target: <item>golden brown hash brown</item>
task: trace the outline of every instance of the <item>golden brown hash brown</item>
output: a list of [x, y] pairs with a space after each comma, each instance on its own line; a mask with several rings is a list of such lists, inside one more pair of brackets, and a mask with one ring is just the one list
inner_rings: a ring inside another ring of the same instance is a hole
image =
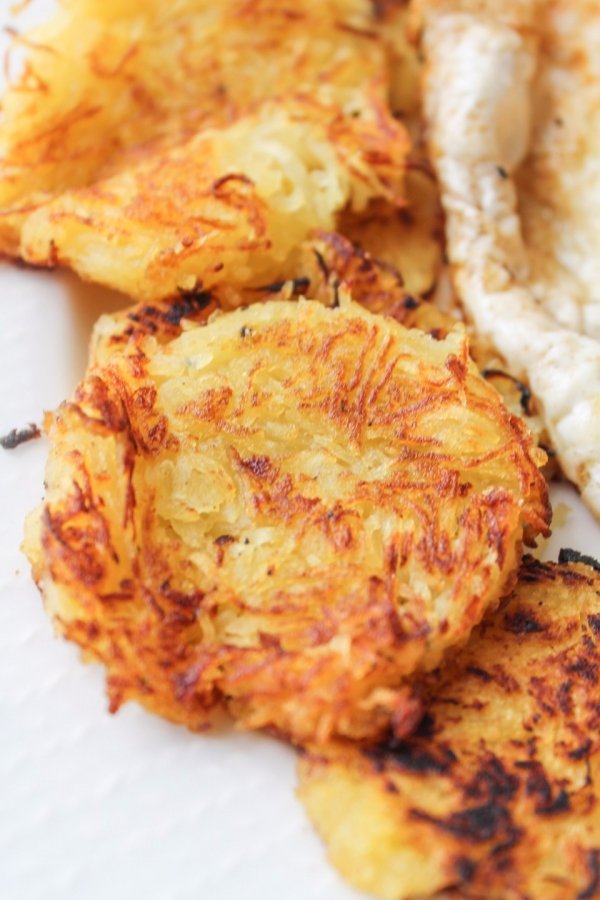
[[[206, 0], [177, 0], [167, 5], [157, 0], [63, 0], [51, 20], [20, 40], [26, 54], [23, 73], [16, 75], [3, 99], [2, 135], [4, 172], [2, 200], [6, 207], [20, 197], [35, 203], [66, 189], [86, 184], [124, 157], [129, 149], [157, 143], [167, 147], [208, 127], [225, 127], [265, 100], [297, 93], [309, 94], [324, 103], [334, 99], [348, 111], [361, 102], [367, 82], [384, 98], [388, 79], [384, 49], [370, 32], [374, 23], [370, 4], [361, 0], [298, 0], [293, 9], [273, 0], [223, 0], [218, 5]], [[13, 249], [18, 249], [18, 223], [17, 219]]]
[[176, 296], [180, 290], [209, 289], [222, 282], [256, 285], [281, 275], [295, 246], [314, 228], [333, 228], [337, 213], [347, 205], [361, 210], [372, 195], [399, 199], [407, 144], [400, 127], [391, 122], [388, 133], [382, 134], [378, 123], [341, 116], [330, 106], [305, 98], [281, 103], [265, 104], [225, 129], [205, 131], [174, 148], [143, 156], [112, 176], [56, 198], [30, 215], [22, 230], [21, 252], [26, 261], [43, 265], [66, 264], [84, 277], [111, 286], [141, 300]]
[[[230, 309], [272, 299], [287, 300], [302, 293], [329, 306], [337, 306], [342, 290], [348, 291], [353, 299], [372, 312], [389, 315], [408, 328], [417, 328], [439, 339], [444, 337], [458, 325], [457, 310], [447, 313], [418, 293], [416, 287], [435, 284], [438, 277], [438, 262], [443, 243], [434, 234], [437, 218], [434, 206], [428, 206], [429, 213], [420, 207], [411, 226], [399, 219], [390, 222], [386, 234], [386, 255], [402, 265], [401, 271], [392, 262], [379, 259], [338, 232], [316, 231], [311, 239], [302, 242], [295, 248], [284, 278], [257, 287], [219, 285], [213, 291], [182, 294], [177, 301], [164, 301], [138, 305], [134, 311], [127, 309], [112, 319], [111, 329], [104, 342], [101, 329], [96, 330], [94, 351], [97, 363], [112, 354], [115, 344], [127, 341], [133, 332], [154, 334], [160, 342], [179, 333], [179, 324], [182, 318], [204, 321], [206, 316], [217, 309]], [[470, 353], [481, 373], [498, 391], [511, 412], [525, 420], [537, 443], [551, 457], [543, 469], [546, 479], [555, 470], [555, 461], [536, 401], [526, 385], [506, 373], [497, 355], [491, 353], [488, 345], [471, 333], [469, 343]], [[407, 229], [420, 232], [422, 253], [404, 254], [403, 245]], [[439, 252], [433, 254], [425, 248], [436, 240]], [[361, 232], [357, 225], [356, 237], [360, 238]]]
[[549, 513], [545, 484], [536, 466], [542, 459], [523, 423], [513, 417], [470, 362], [464, 336], [457, 331], [441, 341], [366, 312], [341, 295], [339, 309], [309, 301], [265, 303], [215, 317], [206, 325], [143, 312], [100, 320], [89, 373], [74, 395], [46, 422], [51, 442], [45, 502], [29, 521], [26, 548], [48, 609], [61, 631], [106, 665], [112, 708], [133, 697], [154, 711], [195, 728], [204, 725], [213, 706], [224, 705], [248, 728], [271, 727], [299, 742], [341, 734], [357, 737], [381, 735], [390, 725], [399, 735], [412, 726], [419, 709], [409, 697], [404, 678], [419, 667], [435, 667], [446, 649], [464, 640], [488, 606], [496, 603], [516, 567], [523, 533], [546, 532]]
[[526, 556], [515, 592], [475, 630], [467, 647], [426, 680], [424, 688], [425, 715], [416, 733], [406, 740], [389, 739], [368, 747], [344, 742], [309, 753], [300, 761], [300, 798], [328, 847], [330, 858], [344, 876], [356, 886], [390, 900], [438, 895], [495, 900], [572, 900], [600, 896], [600, 575], [587, 565], [542, 563]]
[[367, 0], [297, 0], [292, 7], [273, 0], [180, 0], [171, 4], [134, 0], [127, 3], [65, 0], [53, 19], [26, 40], [26, 69], [4, 96], [0, 129], [0, 249], [38, 265], [69, 265], [83, 275], [145, 300], [175, 296], [179, 289], [209, 288], [218, 283], [247, 283], [277, 277], [295, 244], [313, 228], [331, 229], [343, 207], [359, 211], [373, 198], [385, 199], [392, 207], [402, 202], [404, 163], [409, 144], [404, 127], [392, 116], [392, 71], [403, 52], [386, 37], [402, 10], [379, 11]]

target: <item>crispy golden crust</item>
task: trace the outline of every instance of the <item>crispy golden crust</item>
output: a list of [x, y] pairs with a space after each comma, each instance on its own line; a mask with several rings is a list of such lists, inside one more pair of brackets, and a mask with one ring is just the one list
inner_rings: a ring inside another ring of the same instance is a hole
[[404, 127], [392, 116], [391, 66], [394, 58], [380, 18], [367, 0], [300, 0], [290, 9], [273, 0], [180, 0], [173, 4], [132, 0], [125, 4], [70, 1], [27, 43], [27, 65], [21, 80], [5, 95], [0, 133], [0, 249], [40, 266], [69, 265], [84, 277], [112, 286], [137, 299], [150, 300], [176, 296], [179, 289], [205, 289], [219, 283], [251, 284], [278, 277], [292, 249], [313, 227], [332, 229], [337, 215], [346, 205], [360, 211], [373, 196], [400, 204], [408, 141]]
[[535, 463], [542, 460], [523, 424], [510, 415], [494, 390], [477, 374], [461, 332], [438, 341], [353, 305], [342, 294], [340, 308], [330, 309], [311, 301], [266, 303], [216, 317], [206, 327], [185, 319], [177, 325], [159, 315], [148, 322], [102, 319], [90, 369], [74, 398], [49, 417], [50, 454], [46, 501], [30, 520], [26, 548], [49, 611], [62, 631], [107, 666], [112, 707], [132, 697], [171, 719], [200, 728], [214, 704], [225, 704], [246, 727], [272, 727], [300, 742], [336, 734], [375, 737], [391, 725], [399, 735], [411, 727], [418, 709], [408, 697], [404, 679], [418, 667], [435, 667], [446, 649], [464, 640], [489, 605], [496, 602], [517, 565], [523, 531], [546, 531], [549, 514], [545, 485]]
[[597, 697], [600, 674], [600, 575], [586, 564], [543, 564], [526, 557], [515, 592], [475, 632], [466, 648], [425, 681], [424, 690], [425, 716], [415, 736], [362, 748], [346, 743], [309, 753], [300, 761], [300, 797], [328, 845], [332, 861], [352, 883], [385, 898], [425, 897], [448, 891], [448, 896], [496, 900], [593, 898], [600, 895], [600, 814], [598, 804], [600, 769], [600, 708]]
[[282, 275], [295, 246], [314, 228], [333, 228], [337, 214], [347, 205], [361, 209], [371, 196], [385, 197], [393, 204], [400, 201], [406, 141], [402, 130], [376, 102], [366, 117], [355, 119], [344, 115], [337, 107], [304, 98], [262, 105], [258, 112], [246, 115], [226, 129], [208, 131], [186, 140], [177, 147], [145, 153], [140, 159], [128, 160], [115, 175], [61, 195], [30, 215], [22, 230], [21, 252], [26, 261], [34, 264], [71, 266], [86, 278], [114, 287], [136, 299], [151, 300], [176, 296], [180, 290], [209, 289], [219, 284], [256, 285]]
[[[214, 291], [182, 294], [178, 300], [139, 305], [112, 318], [110, 330], [105, 339], [101, 328], [96, 331], [94, 353], [105, 361], [117, 345], [127, 342], [134, 334], [154, 334], [160, 342], [179, 334], [181, 318], [202, 322], [217, 309], [229, 309], [274, 299], [286, 300], [301, 294], [307, 294], [329, 307], [338, 306], [342, 291], [348, 291], [354, 300], [372, 312], [389, 315], [408, 328], [417, 328], [441, 340], [457, 327], [459, 309], [446, 314], [436, 303], [414, 292], [417, 285], [430, 284], [435, 275], [430, 266], [431, 257], [426, 250], [411, 257], [405, 256], [402, 244], [408, 226], [397, 219], [389, 227], [385, 247], [402, 269], [387, 260], [378, 259], [376, 246], [373, 255], [360, 245], [362, 233], [357, 221], [356, 244], [337, 232], [315, 232], [310, 240], [302, 242], [296, 249], [286, 271], [286, 279], [255, 287], [218, 286]], [[501, 360], [474, 336], [470, 335], [470, 353], [482, 375], [496, 388], [513, 414], [524, 418], [537, 443], [550, 457], [543, 470], [548, 480], [556, 469], [556, 460], [543, 425], [538, 405], [527, 386], [507, 373]], [[424, 221], [417, 212], [417, 223]]]
[[[297, 93], [309, 93], [321, 102], [333, 95], [338, 103], [351, 105], [368, 81], [385, 79], [387, 54], [371, 27], [377, 22], [365, 0], [298, 0], [293, 11], [272, 0], [223, 0], [217, 6], [209, 0], [177, 0], [167, 6], [159, 0], [107, 0], [63, 0], [52, 19], [31, 34], [19, 39], [27, 57], [23, 73], [10, 86], [3, 99], [2, 144], [2, 201], [5, 206], [19, 198], [42, 201], [68, 187], [89, 183], [98, 173], [109, 170], [133, 149], [158, 140], [164, 147], [210, 126], [225, 127], [266, 99]], [[377, 95], [383, 100], [386, 90], [381, 83]]]
[[[142, 303], [112, 316], [108, 330], [99, 325], [94, 336], [94, 351], [96, 364], [100, 353], [105, 362], [116, 345], [121, 345], [134, 337], [153, 334], [160, 343], [181, 334], [181, 320], [203, 323], [216, 310], [229, 310], [271, 300], [289, 300], [299, 296], [308, 296], [328, 307], [338, 308], [341, 298], [349, 294], [353, 300], [371, 312], [389, 315], [408, 328], [417, 328], [441, 339], [457, 327], [458, 317], [444, 313], [433, 303], [409, 290], [403, 273], [393, 265], [377, 258], [339, 233], [340, 232], [314, 231], [310, 239], [300, 243], [295, 250], [283, 278], [256, 286], [217, 285], [213, 291], [182, 292], [177, 300]], [[432, 274], [423, 272], [421, 277], [430, 278]]]

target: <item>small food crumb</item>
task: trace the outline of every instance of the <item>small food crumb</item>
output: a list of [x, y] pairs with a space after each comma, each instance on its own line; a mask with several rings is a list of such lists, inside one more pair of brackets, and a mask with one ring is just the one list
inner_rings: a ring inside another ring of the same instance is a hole
[[21, 444], [41, 436], [41, 432], [38, 426], [34, 423], [30, 423], [29, 425], [21, 429], [14, 428], [5, 435], [0, 438], [0, 445], [3, 449], [10, 450], [14, 449]]

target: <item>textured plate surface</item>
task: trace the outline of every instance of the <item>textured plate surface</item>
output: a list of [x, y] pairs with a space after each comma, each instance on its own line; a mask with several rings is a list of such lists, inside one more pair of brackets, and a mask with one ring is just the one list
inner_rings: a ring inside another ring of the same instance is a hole
[[[0, 897], [4, 900], [61, 900], [78, 897], [88, 900], [189, 900], [206, 897], [216, 900], [350, 900], [361, 896], [344, 885], [326, 862], [324, 853], [294, 796], [294, 757], [292, 751], [266, 738], [229, 733], [195, 736], [154, 718], [132, 705], [113, 718], [107, 713], [101, 670], [80, 664], [76, 648], [54, 638], [19, 547], [24, 516], [41, 498], [46, 447], [43, 438], [9, 452], [0, 451], [0, 862]], [[122, 299], [61, 274], [31, 272], [0, 262], [0, 434], [32, 421], [41, 422], [42, 414], [68, 396], [84, 370], [91, 325], [101, 311], [117, 309]], [[554, 559], [560, 545], [599, 555], [600, 529], [569, 487], [560, 485], [554, 492], [558, 526], [542, 553]], [[52, 5], [38, 0], [27, 13], [31, 17]], [[0, 24], [8, 23], [7, 13], [1, 11]]]

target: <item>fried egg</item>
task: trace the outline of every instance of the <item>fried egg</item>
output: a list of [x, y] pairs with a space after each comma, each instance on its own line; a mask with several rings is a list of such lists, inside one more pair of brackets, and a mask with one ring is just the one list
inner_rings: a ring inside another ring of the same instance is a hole
[[[536, 200], [519, 194], [519, 184], [530, 181], [527, 166], [543, 168], [531, 143], [535, 98], [534, 81], [543, 29], [556, 5], [519, 2], [503, 5], [500, 16], [496, 4], [452, 0], [424, 3], [424, 42], [427, 54], [425, 101], [432, 157], [438, 173], [447, 220], [448, 253], [459, 295], [479, 334], [493, 343], [514, 376], [526, 379], [540, 403], [548, 431], [565, 474], [579, 486], [583, 498], [595, 513], [600, 516], [600, 344], [593, 336], [574, 330], [584, 319], [570, 320], [570, 330], [561, 325], [547, 285], [542, 292], [549, 304], [540, 302], [539, 246], [527, 242], [534, 230]], [[553, 224], [551, 232], [576, 233], [580, 219], [566, 216]], [[578, 236], [560, 238], [565, 242], [578, 241], [593, 261], [594, 253], [583, 237], [588, 226], [584, 224]], [[593, 320], [593, 296], [587, 296], [588, 322]], [[561, 254], [556, 250], [556, 268], [544, 272], [558, 271]], [[555, 254], [551, 244], [547, 246], [546, 260]], [[554, 284], [563, 286], [562, 274]], [[590, 18], [592, 32], [597, 20]]]

